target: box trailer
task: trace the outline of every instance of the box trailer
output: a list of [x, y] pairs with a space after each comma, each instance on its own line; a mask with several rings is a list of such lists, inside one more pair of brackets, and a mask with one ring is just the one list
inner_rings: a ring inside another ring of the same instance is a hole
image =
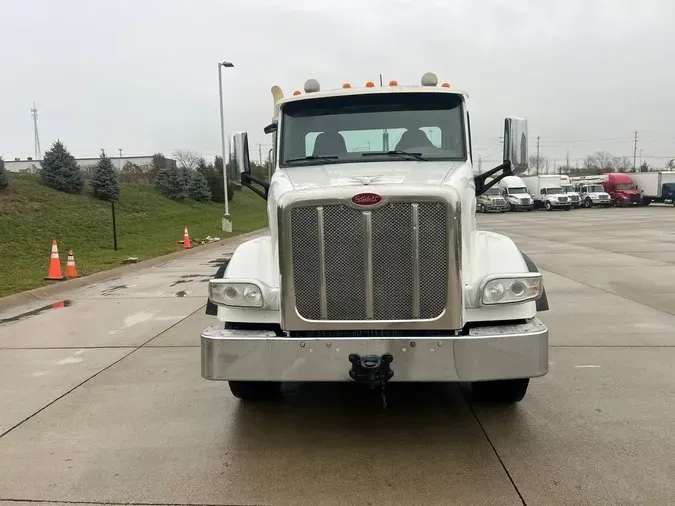
[[644, 172], [631, 174], [631, 178], [636, 185], [642, 196], [642, 205], [648, 205], [653, 202], [661, 203], [672, 202], [675, 206], [675, 171], [665, 171], [663, 172]]
[[530, 193], [534, 199], [534, 204], [535, 208], [539, 208], [543, 207], [548, 211], [555, 209], [560, 209], [569, 210], [572, 206], [572, 201], [570, 196], [566, 194], [561, 185], [561, 180], [560, 175], [534, 175], [532, 176], [522, 176], [521, 178], [526, 185]]

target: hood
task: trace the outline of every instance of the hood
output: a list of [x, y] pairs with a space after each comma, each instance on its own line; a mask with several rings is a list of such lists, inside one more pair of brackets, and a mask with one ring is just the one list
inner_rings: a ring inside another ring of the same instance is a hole
[[440, 184], [450, 173], [455, 171], [467, 163], [446, 161], [442, 162], [426, 162], [394, 159], [384, 162], [348, 163], [290, 167], [284, 169], [295, 189], [306, 189], [314, 187], [361, 185], [370, 182], [374, 184], [392, 184], [396, 183], [419, 184]]
[[637, 194], [641, 193], [637, 190], [633, 189], [618, 189], [613, 191], [617, 192], [615, 193], [622, 194], [630, 195], [633, 194]]

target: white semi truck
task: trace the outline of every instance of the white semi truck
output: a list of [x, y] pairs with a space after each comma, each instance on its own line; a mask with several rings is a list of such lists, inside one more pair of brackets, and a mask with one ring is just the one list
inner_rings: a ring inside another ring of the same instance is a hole
[[576, 190], [572, 184], [568, 175], [562, 175], [561, 173], [560, 177], [561, 187], [565, 193], [569, 196], [572, 204], [572, 207], [576, 209], [580, 207], [581, 203], [582, 203], [580, 195]]
[[534, 207], [539, 208], [543, 207], [548, 211], [555, 209], [563, 209], [567, 211], [572, 207], [572, 202], [570, 198], [561, 187], [561, 182], [560, 175], [533, 175], [531, 176], [523, 176], [522, 179], [535, 200]]
[[511, 210], [514, 211], [522, 210], [531, 211], [534, 207], [534, 201], [530, 193], [523, 180], [519, 177], [515, 175], [511, 175], [502, 178], [499, 182], [499, 187], [503, 196], [509, 205]]
[[601, 182], [593, 182], [593, 180], [587, 180], [585, 181], [575, 181], [574, 186], [580, 197], [583, 207], [588, 208], [603, 206], [602, 207], [611, 207], [611, 199], [609, 194], [605, 192]]
[[631, 173], [630, 176], [632, 180], [636, 185], [642, 196], [642, 205], [648, 205], [653, 202], [658, 203], [672, 202], [675, 206], [675, 171], [664, 171], [662, 172], [647, 172]]
[[273, 135], [274, 170], [270, 182], [251, 176], [246, 132], [238, 132], [233, 139], [233, 160], [241, 174], [241, 182], [267, 200], [270, 234], [243, 242], [210, 282], [207, 314], [216, 314], [219, 321], [201, 334], [201, 375], [208, 380], [228, 380], [231, 392], [240, 399], [253, 400], [279, 395], [281, 382], [355, 381], [383, 391], [388, 382], [470, 382], [476, 398], [513, 403], [523, 399], [531, 379], [548, 373], [548, 330], [537, 315], [548, 308], [541, 272], [508, 236], [476, 229], [476, 196], [487, 192], [486, 180], [520, 172], [527, 167], [527, 120], [507, 117], [504, 127], [504, 164], [474, 177], [467, 95], [444, 84], [432, 73], [426, 73], [418, 86], [401, 85], [353, 87], [323, 90], [313, 78], [287, 99], [275, 85], [273, 121], [264, 131]]

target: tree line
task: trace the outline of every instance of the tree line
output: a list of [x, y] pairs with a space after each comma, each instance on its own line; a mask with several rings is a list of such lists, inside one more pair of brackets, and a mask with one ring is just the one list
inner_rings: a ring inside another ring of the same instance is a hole
[[[120, 182], [140, 183], [153, 185], [165, 196], [174, 200], [190, 199], [201, 202], [224, 203], [223, 157], [217, 156], [209, 164], [198, 152], [178, 150], [171, 154], [175, 159], [168, 159], [161, 152], [153, 155], [150, 164], [141, 166], [127, 161], [121, 169], [116, 168], [112, 159], [102, 150], [98, 161], [93, 166], [82, 168], [59, 139], [45, 153], [38, 169], [39, 176], [42, 183], [55, 190], [72, 194], [79, 194], [84, 192], [86, 179], [90, 180], [91, 191], [94, 196], [103, 200], [116, 201], [120, 199]], [[236, 191], [242, 189], [228, 163], [228, 200], [232, 201]], [[9, 182], [3, 159], [0, 155], [0, 190], [7, 188]], [[264, 180], [268, 179], [266, 168], [252, 162], [252, 170], [255, 176]]]
[[[594, 175], [612, 172], [646, 172], [662, 170], [667, 171], [675, 171], [675, 159], [671, 159], [665, 163], [662, 169], [650, 166], [646, 161], [642, 163], [635, 169], [632, 161], [629, 157], [623, 156], [615, 156], [608, 152], [603, 150], [594, 153], [585, 157], [584, 161], [578, 166], [564, 163], [555, 167], [555, 173], [563, 173], [573, 175]], [[530, 155], [529, 162], [528, 174], [541, 174], [554, 173], [550, 166], [550, 161], [548, 157], [544, 155]]]

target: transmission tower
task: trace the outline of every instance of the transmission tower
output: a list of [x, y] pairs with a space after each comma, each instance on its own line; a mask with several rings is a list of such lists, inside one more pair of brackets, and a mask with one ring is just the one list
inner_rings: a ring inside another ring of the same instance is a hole
[[37, 124], [38, 112], [34, 102], [33, 101], [33, 106], [31, 110], [34, 126], [34, 151], [35, 160], [41, 160], [42, 158], [39, 137], [38, 129]]

